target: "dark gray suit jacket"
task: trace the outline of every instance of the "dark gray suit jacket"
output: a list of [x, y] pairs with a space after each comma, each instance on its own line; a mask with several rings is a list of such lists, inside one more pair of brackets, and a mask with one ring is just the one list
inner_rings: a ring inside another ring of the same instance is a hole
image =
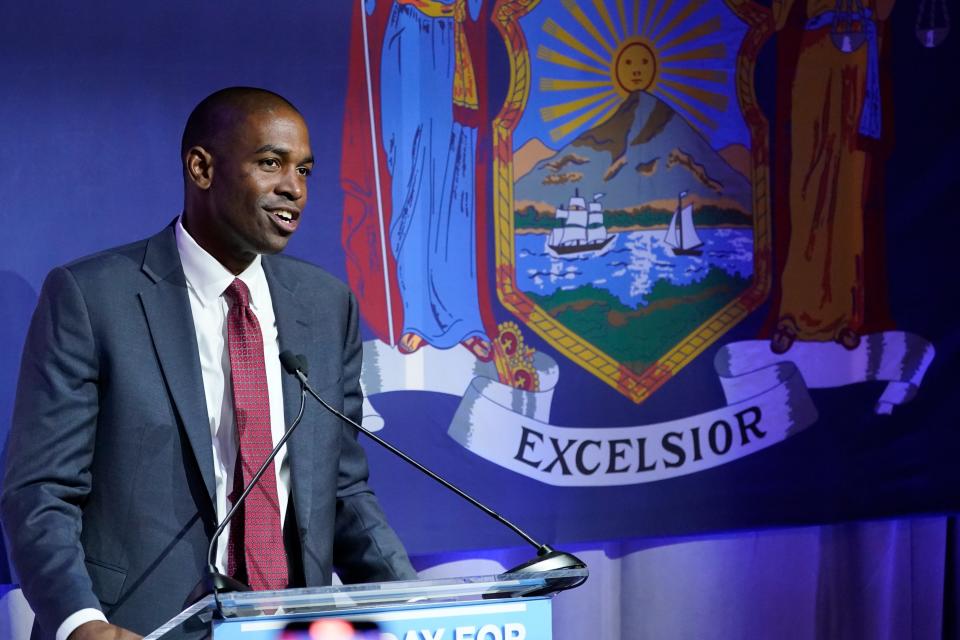
[[[67, 615], [86, 607], [102, 608], [110, 621], [143, 634], [176, 614], [205, 569], [208, 544], [215, 524], [212, 446], [192, 316], [172, 225], [150, 239], [95, 255], [54, 270], [45, 281], [25, 344], [3, 483], [2, 514], [12, 557], [26, 598], [36, 613], [41, 637], [51, 637]], [[367, 484], [367, 461], [351, 429], [309, 402], [302, 423], [288, 443], [292, 501], [295, 509], [304, 578], [308, 585], [329, 584], [333, 565], [346, 583], [416, 578], [403, 549]], [[345, 285], [313, 265], [282, 256], [262, 257], [277, 319], [280, 348], [307, 356], [312, 384], [324, 398], [358, 421], [362, 410], [359, 382], [361, 352], [356, 301]], [[299, 383], [285, 374], [282, 384], [288, 425], [299, 405]]]

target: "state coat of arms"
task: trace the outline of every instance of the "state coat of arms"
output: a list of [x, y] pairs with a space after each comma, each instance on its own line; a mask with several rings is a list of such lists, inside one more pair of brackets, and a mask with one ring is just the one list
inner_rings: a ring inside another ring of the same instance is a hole
[[504, 107], [493, 123], [498, 293], [503, 304], [561, 352], [633, 400], [639, 403], [765, 300], [771, 283], [766, 122], [754, 101], [752, 74], [757, 51], [767, 36], [760, 20], [737, 3], [662, 0], [602, 2], [502, 0], [494, 12], [511, 59], [511, 87]]

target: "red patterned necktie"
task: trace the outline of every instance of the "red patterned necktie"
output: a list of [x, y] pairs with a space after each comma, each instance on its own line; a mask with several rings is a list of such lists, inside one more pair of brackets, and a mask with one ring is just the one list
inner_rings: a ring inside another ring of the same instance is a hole
[[[235, 423], [239, 446], [234, 478], [235, 500], [273, 448], [268, 390], [265, 371], [263, 341], [259, 323], [249, 304], [249, 290], [241, 280], [235, 279], [223, 293], [231, 304], [227, 315], [229, 356], [231, 368]], [[238, 552], [241, 540], [248, 583], [253, 590], [277, 590], [286, 588], [288, 582], [287, 563], [282, 534], [275, 469], [272, 461], [250, 494], [232, 526], [228, 548], [228, 573], [236, 575], [240, 560]]]

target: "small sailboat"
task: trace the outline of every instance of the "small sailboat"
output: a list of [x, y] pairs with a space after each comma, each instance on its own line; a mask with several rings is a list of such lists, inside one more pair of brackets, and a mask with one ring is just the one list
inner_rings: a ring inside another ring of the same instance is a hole
[[698, 235], [693, 220], [693, 204], [683, 205], [683, 198], [687, 195], [686, 191], [679, 193], [677, 208], [670, 221], [668, 229], [664, 238], [665, 243], [671, 247], [674, 255], [689, 255], [696, 256], [701, 255], [703, 242]]
[[556, 209], [555, 217], [563, 222], [563, 226], [553, 229], [547, 242], [548, 251], [558, 257], [577, 256], [592, 252], [598, 253], [607, 248], [617, 235], [608, 233], [604, 224], [603, 209], [600, 200], [605, 194], [601, 193], [594, 194], [592, 201], [588, 205], [577, 189], [565, 208], [562, 204]]

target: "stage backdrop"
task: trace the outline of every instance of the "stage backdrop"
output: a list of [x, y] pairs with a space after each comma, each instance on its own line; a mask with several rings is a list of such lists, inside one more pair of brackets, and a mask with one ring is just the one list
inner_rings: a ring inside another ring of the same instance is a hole
[[[225, 85], [260, 85], [288, 97], [305, 114], [317, 160], [304, 222], [288, 249], [346, 279], [363, 304], [365, 424], [546, 541], [558, 545], [953, 511], [958, 507], [957, 334], [950, 278], [960, 226], [945, 197], [955, 136], [927, 118], [935, 88], [915, 80], [940, 51], [910, 38], [891, 46], [888, 0], [838, 20], [831, 3], [795, 0], [765, 6], [746, 0], [370, 0], [364, 3], [288, 1], [272, 7], [177, 0], [163, 3], [5, 3], [0, 11], [0, 124], [7, 160], [0, 174], [0, 314], [0, 416], [9, 417], [22, 339], [43, 277], [55, 264], [154, 233], [172, 220], [182, 207], [179, 138], [185, 118], [198, 99]], [[517, 546], [516, 537], [383, 452], [369, 446], [374, 485], [399, 533], [414, 555]], [[897, 13], [913, 27], [913, 6]]]

